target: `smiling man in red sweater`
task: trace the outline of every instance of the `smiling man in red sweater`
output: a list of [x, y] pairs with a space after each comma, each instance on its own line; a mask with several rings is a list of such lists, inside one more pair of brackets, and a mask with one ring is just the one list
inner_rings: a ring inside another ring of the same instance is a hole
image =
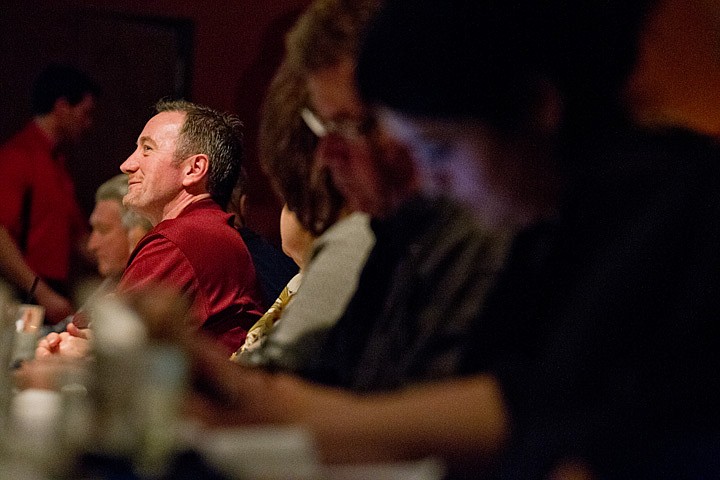
[[157, 114], [148, 121], [138, 139], [136, 149], [120, 167], [129, 177], [129, 190], [123, 201], [126, 206], [149, 219], [155, 226], [136, 246], [119, 286], [119, 292], [138, 291], [154, 283], [174, 287], [191, 300], [198, 328], [217, 338], [228, 351], [235, 351], [244, 341], [247, 330], [262, 314], [261, 297], [252, 260], [241, 237], [233, 227], [233, 218], [220, 207], [228, 202], [239, 175], [243, 150], [239, 128], [241, 124], [235, 117], [184, 101], [159, 102], [156, 107]]

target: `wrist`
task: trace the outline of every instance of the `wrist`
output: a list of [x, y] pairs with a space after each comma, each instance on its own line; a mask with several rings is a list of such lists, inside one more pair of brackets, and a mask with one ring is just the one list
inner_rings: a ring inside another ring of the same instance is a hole
[[40, 277], [36, 276], [34, 280], [30, 290], [27, 291], [27, 297], [33, 299], [39, 303], [47, 299], [47, 298], [52, 292], [52, 291], [48, 284], [43, 281]]
[[37, 275], [35, 275], [32, 281], [28, 290], [27, 289], [27, 294], [28, 304], [34, 298], [39, 285], [41, 281], [40, 277]]

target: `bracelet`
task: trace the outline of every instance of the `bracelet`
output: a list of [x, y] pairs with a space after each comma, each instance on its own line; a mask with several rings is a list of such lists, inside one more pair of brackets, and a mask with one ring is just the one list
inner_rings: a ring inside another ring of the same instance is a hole
[[35, 291], [37, 287], [40, 280], [40, 277], [36, 275], [31, 286], [29, 291], [28, 292], [27, 299], [26, 303], [31, 303], [35, 293]]

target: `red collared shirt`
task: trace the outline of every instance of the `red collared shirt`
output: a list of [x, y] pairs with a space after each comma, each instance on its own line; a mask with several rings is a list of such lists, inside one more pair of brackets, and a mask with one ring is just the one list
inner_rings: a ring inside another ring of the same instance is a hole
[[262, 315], [262, 300], [252, 259], [242, 238], [232, 225], [232, 215], [225, 212], [211, 199], [204, 199], [188, 205], [176, 218], [162, 221], [151, 230], [135, 247], [118, 287], [119, 292], [141, 291], [154, 284], [174, 288], [191, 300], [197, 328], [216, 338], [229, 355], [243, 344], [247, 332]]

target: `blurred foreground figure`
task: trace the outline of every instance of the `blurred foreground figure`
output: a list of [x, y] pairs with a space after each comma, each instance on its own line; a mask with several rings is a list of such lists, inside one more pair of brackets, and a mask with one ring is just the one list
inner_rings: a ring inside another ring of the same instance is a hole
[[87, 314], [92, 320], [94, 337], [92, 357], [73, 358], [59, 355], [24, 364], [14, 375], [16, 389], [0, 420], [0, 465], [7, 478], [126, 478], [131, 479], [221, 478], [205, 467], [197, 454], [186, 453], [187, 445], [179, 436], [180, 408], [187, 388], [188, 364], [181, 345], [188, 343], [186, 336], [198, 336], [193, 331], [176, 327], [191, 322], [190, 303], [173, 288], [150, 287], [137, 294], [97, 297], [86, 306]]
[[279, 197], [287, 206], [288, 212], [315, 238], [309, 251], [305, 253], [301, 286], [290, 304], [283, 309], [282, 320], [276, 323], [261, 346], [241, 357], [243, 363], [291, 369], [297, 368], [307, 357], [316, 354], [317, 344], [307, 332], [323, 331], [333, 325], [342, 314], [357, 287], [358, 277], [374, 241], [367, 214], [356, 210], [350, 202], [327, 167], [314, 155], [318, 140], [298, 113], [307, 102], [307, 90], [304, 79], [294, 67], [284, 62], [273, 79], [263, 106], [263, 119], [260, 126], [259, 141], [261, 163]]
[[361, 273], [356, 291], [337, 323], [314, 329], [306, 334], [300, 345], [305, 348], [304, 354], [296, 354], [294, 365], [274, 364], [292, 370], [313, 381], [366, 392], [392, 389], [457, 373], [459, 353], [467, 347], [466, 336], [468, 325], [482, 307], [485, 295], [496, 276], [512, 229], [491, 230], [478, 223], [415, 165], [404, 147], [380, 128], [371, 106], [360, 98], [355, 79], [355, 71], [362, 38], [381, 3], [377, 0], [346, 1], [340, 0], [320, 0], [311, 5], [288, 35], [285, 64], [292, 67], [307, 91], [307, 98], [293, 114], [301, 117], [317, 138], [315, 161], [327, 169], [349, 203], [372, 216], [371, 226], [376, 242]]
[[363, 98], [377, 106], [383, 128], [412, 148], [420, 167], [444, 186], [446, 193], [468, 204], [485, 226], [520, 228], [501, 276], [469, 333], [471, 345], [461, 363], [466, 377], [420, 385], [390, 394], [360, 396], [307, 384], [290, 377], [245, 371], [196, 350], [196, 362], [206, 379], [214, 377], [216, 390], [198, 399], [208, 421], [306, 424], [315, 434], [322, 453], [328, 461], [365, 461], [438, 456], [448, 461], [455, 477], [554, 478], [577, 474], [589, 478], [713, 478], [720, 475], [720, 389], [718, 353], [720, 297], [720, 170], [716, 145], [708, 138], [667, 125], [644, 128], [631, 122], [624, 98], [625, 85], [635, 65], [638, 39], [653, 2], [593, 1], [572, 5], [555, 0], [418, 2], [410, 0], [390, 1], [370, 29], [357, 70]]

